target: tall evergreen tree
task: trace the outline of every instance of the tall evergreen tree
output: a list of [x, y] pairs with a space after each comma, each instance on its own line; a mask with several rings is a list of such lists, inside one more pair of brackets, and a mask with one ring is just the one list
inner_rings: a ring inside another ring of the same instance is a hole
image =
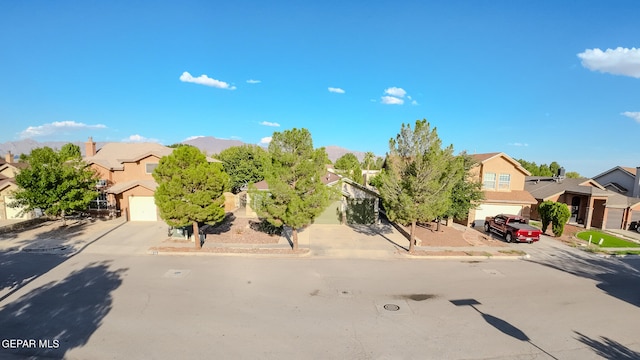
[[463, 152], [457, 156], [462, 159], [464, 170], [461, 175], [457, 180], [451, 191], [451, 203], [448, 209], [445, 210], [444, 216], [453, 219], [463, 219], [467, 217], [470, 209], [476, 208], [480, 202], [484, 199], [484, 194], [482, 190], [482, 183], [478, 180], [471, 176], [470, 171], [476, 164], [472, 157]]
[[82, 160], [78, 145], [65, 144], [59, 152], [47, 147], [33, 149], [29, 155], [20, 158], [28, 164], [27, 168], [21, 170], [16, 176], [16, 183], [19, 188], [13, 195], [14, 199], [10, 206], [21, 207], [26, 211], [40, 209], [49, 216], [61, 216], [64, 222], [65, 215], [71, 212], [86, 210], [92, 200], [95, 200], [98, 195], [96, 188], [97, 177], [94, 171], [88, 167]]
[[418, 221], [430, 221], [444, 213], [451, 203], [451, 191], [464, 170], [462, 159], [454, 157], [452, 144], [443, 150], [436, 128], [431, 129], [430, 124], [425, 120], [417, 120], [413, 130], [409, 124], [402, 124], [401, 130], [395, 139], [390, 139], [389, 144], [390, 151], [387, 160], [387, 168], [381, 174], [379, 190], [383, 200], [384, 207], [390, 220], [411, 225], [409, 251], [413, 253], [415, 244], [415, 229]]
[[159, 164], [152, 175], [158, 184], [155, 194], [155, 202], [159, 209], [161, 218], [172, 226], [184, 226], [192, 224], [195, 238], [195, 245], [198, 250], [201, 246], [199, 235], [199, 223], [215, 224], [223, 220], [225, 215], [224, 203], [225, 199], [223, 194], [229, 183], [229, 177], [224, 171], [220, 163], [209, 163], [205, 155], [197, 148], [190, 146], [179, 146], [171, 154], [160, 159]]
[[298, 229], [311, 223], [328, 205], [331, 195], [331, 190], [321, 182], [326, 172], [327, 155], [324, 148], [314, 149], [311, 135], [307, 129], [293, 129], [282, 132], [275, 132], [269, 145], [270, 161], [265, 170], [265, 179], [268, 185], [268, 191], [259, 191], [254, 188], [250, 189], [252, 208], [256, 210], [257, 214], [265, 219], [274, 226], [281, 226], [286, 225], [292, 229], [293, 250], [298, 250]]

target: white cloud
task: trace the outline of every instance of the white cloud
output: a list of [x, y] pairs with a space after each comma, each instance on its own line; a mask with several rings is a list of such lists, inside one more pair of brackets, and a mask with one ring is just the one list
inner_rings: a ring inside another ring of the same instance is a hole
[[83, 123], [79, 123], [74, 121], [62, 121], [58, 122], [54, 122], [37, 126], [29, 126], [18, 135], [22, 138], [27, 138], [44, 136], [51, 135], [62, 132], [67, 132], [71, 130], [75, 131], [79, 130], [90, 129], [102, 129], [107, 128], [106, 126], [101, 124], [93, 125], [88, 125]]
[[272, 137], [270, 136], [268, 137], [264, 137], [260, 140], [260, 144], [265, 145], [270, 143], [272, 139]]
[[147, 138], [138, 134], [133, 134], [135, 135], [130, 135], [129, 137], [122, 140], [124, 142], [159, 142], [159, 140], [151, 138]]
[[237, 88], [223, 81], [218, 80], [210, 78], [204, 74], [198, 77], [194, 78], [190, 73], [185, 71], [180, 77], [180, 80], [183, 82], [193, 83], [213, 87], [223, 89], [235, 90]]
[[636, 122], [640, 123], [640, 112], [631, 112], [627, 111], [620, 114], [635, 120]]
[[406, 95], [406, 91], [404, 89], [396, 87], [389, 87], [391, 88], [387, 88], [384, 92], [385, 94], [400, 98], [404, 97]]
[[261, 123], [260, 121], [260, 125], [268, 126], [273, 127], [280, 127], [280, 124], [275, 122], [262, 121]]
[[404, 100], [396, 97], [390, 96], [382, 96], [381, 99], [381, 103], [385, 104], [398, 105], [402, 105], [404, 102]]
[[199, 138], [205, 137], [203, 136], [191, 136], [187, 138], [182, 141], [184, 142], [192, 140]]
[[412, 100], [411, 105], [419, 105], [417, 101], [416, 100]]
[[517, 142], [515, 143], [509, 143], [506, 145], [510, 146], [523, 147], [527, 147], [530, 146], [526, 143], [521, 143]]
[[619, 47], [615, 49], [608, 49], [603, 51], [598, 48], [592, 49], [587, 49], [583, 52], [576, 55], [582, 60], [582, 63], [584, 67], [593, 71], [599, 71], [605, 73], [610, 73], [616, 75], [622, 75], [636, 78], [640, 78], [640, 49], [633, 48], [632, 49]]
[[329, 87], [328, 86], [328, 91], [334, 93], [344, 94], [345, 92], [346, 91], [341, 88]]
[[248, 83], [251, 84], [256, 84], [261, 83], [261, 80], [250, 79], [245, 81]]

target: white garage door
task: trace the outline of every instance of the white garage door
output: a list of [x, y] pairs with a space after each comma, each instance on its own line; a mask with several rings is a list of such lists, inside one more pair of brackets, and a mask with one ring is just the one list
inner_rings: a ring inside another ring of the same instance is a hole
[[22, 211], [22, 208], [18, 207], [18, 208], [11, 207], [8, 205], [14, 201], [14, 199], [13, 198], [9, 196], [5, 196], [5, 206], [7, 219], [26, 219], [28, 218], [27, 213]]
[[157, 221], [157, 213], [156, 206], [154, 202], [154, 197], [150, 196], [129, 196], [130, 220], [133, 221]]
[[494, 216], [500, 214], [506, 214], [521, 215], [522, 206], [518, 205], [499, 205], [487, 204], [483, 204], [478, 208], [476, 209], [474, 223], [476, 227], [480, 227], [484, 226], [484, 221], [487, 216]]

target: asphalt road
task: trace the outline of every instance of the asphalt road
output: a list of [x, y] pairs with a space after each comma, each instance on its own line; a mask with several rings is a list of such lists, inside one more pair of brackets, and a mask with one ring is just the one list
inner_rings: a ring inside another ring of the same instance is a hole
[[[110, 250], [120, 242], [131, 244], [148, 236], [124, 227], [89, 245], [82, 253], [61, 259], [52, 254], [1, 254], [0, 278], [4, 287], [18, 283], [16, 277], [29, 277], [17, 291], [9, 292], [0, 301], [0, 358], [137, 359], [193, 359], [197, 358], [272, 359], [584, 359], [640, 359], [638, 327], [640, 316], [640, 260], [634, 259], [607, 259], [572, 251], [553, 243], [517, 244], [533, 253], [528, 260], [482, 260], [478, 261], [397, 259], [393, 260], [179, 256], [130, 255]], [[26, 272], [24, 263], [34, 264]], [[16, 339], [24, 340], [19, 348]]]

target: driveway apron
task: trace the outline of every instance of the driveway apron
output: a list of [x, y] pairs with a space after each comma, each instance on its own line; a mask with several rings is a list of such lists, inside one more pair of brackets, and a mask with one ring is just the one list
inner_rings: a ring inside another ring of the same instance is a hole
[[313, 224], [300, 233], [302, 239], [308, 241], [312, 257], [331, 258], [357, 258], [380, 259], [390, 259], [399, 257], [398, 249], [403, 252], [409, 242], [394, 228], [390, 224], [374, 225], [343, 225]]

